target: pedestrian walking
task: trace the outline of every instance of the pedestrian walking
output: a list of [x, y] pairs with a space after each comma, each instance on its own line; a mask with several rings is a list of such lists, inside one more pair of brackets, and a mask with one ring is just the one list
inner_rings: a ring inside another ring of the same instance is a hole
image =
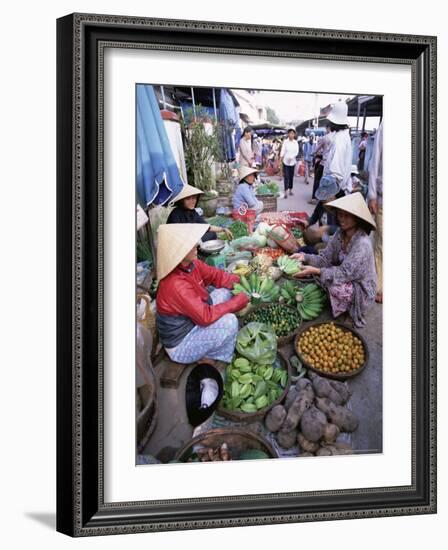
[[283, 142], [280, 154], [280, 158], [283, 164], [284, 182], [284, 198], [287, 198], [287, 194], [289, 190], [289, 195], [293, 195], [293, 190], [294, 170], [299, 150], [295, 129], [291, 128], [288, 131], [288, 138]]

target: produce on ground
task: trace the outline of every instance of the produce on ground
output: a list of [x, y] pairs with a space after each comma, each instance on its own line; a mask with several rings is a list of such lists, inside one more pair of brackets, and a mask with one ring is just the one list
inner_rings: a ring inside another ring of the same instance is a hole
[[358, 419], [351, 411], [344, 407], [336, 405], [328, 398], [322, 398], [316, 397], [316, 406], [324, 413], [327, 415], [331, 422], [337, 426], [341, 431], [348, 432], [352, 432], [356, 430], [358, 426]]
[[314, 319], [320, 315], [324, 308], [326, 303], [326, 293], [320, 286], [314, 283], [310, 283], [302, 286], [292, 281], [286, 281], [282, 286], [280, 290], [281, 296], [279, 300], [288, 305], [292, 306], [296, 306], [303, 320], [310, 320]]
[[244, 357], [236, 357], [226, 370], [226, 381], [224, 385], [224, 391], [222, 404], [225, 409], [232, 411], [238, 411], [248, 413], [254, 413], [269, 406], [281, 396], [288, 381], [288, 372], [277, 362], [272, 364], [262, 365], [250, 362]]
[[247, 279], [244, 275], [240, 275], [240, 283], [234, 284], [232, 293], [235, 295], [244, 292], [250, 299], [251, 303], [257, 304], [263, 302], [274, 302], [278, 300], [280, 293], [280, 289], [271, 278], [267, 277], [261, 278], [256, 273], [252, 273]]
[[263, 277], [267, 276], [269, 270], [273, 264], [273, 260], [269, 256], [262, 254], [258, 255], [255, 255], [253, 259], [251, 260], [250, 264], [251, 268], [255, 270], [258, 276]]
[[232, 273], [241, 277], [242, 276], [248, 277], [252, 272], [252, 268], [249, 264], [244, 261], [241, 260], [236, 262], [232, 270], [231, 271]]
[[[232, 234], [234, 240], [242, 237], [250, 236], [249, 235], [248, 225], [241, 221], [237, 220], [230, 224], [228, 228]], [[222, 240], [228, 240], [227, 235], [223, 234], [221, 237]], [[218, 224], [211, 224], [214, 225], [220, 225]]]
[[238, 332], [236, 343], [236, 350], [241, 356], [258, 365], [272, 365], [275, 361], [277, 354], [277, 338], [272, 328], [265, 324], [254, 322], [250, 322]]
[[305, 376], [307, 376], [306, 375], [308, 371], [300, 361], [296, 355], [294, 355], [288, 359], [291, 365], [296, 371], [296, 375], [295, 379], [297, 380]]
[[332, 322], [313, 327], [311, 327], [302, 333], [297, 345], [297, 351], [309, 365], [318, 370], [328, 373], [349, 373], [355, 371], [361, 367], [365, 361], [365, 353], [363, 343], [351, 331], [342, 329]]
[[301, 266], [300, 261], [290, 258], [284, 254], [277, 259], [277, 264], [280, 269], [287, 275], [293, 276], [301, 271]]
[[[276, 406], [267, 415], [265, 421], [266, 428], [275, 434], [278, 444], [285, 449], [289, 449], [297, 444], [300, 450], [300, 456], [329, 456], [339, 454], [349, 454], [353, 452], [350, 445], [340, 440], [340, 433], [354, 431], [358, 425], [358, 420], [354, 413], [345, 407], [335, 403], [345, 403], [350, 394], [346, 383], [338, 382], [332, 388], [333, 392], [328, 392], [326, 385], [327, 380], [313, 373], [311, 380], [307, 378], [300, 378], [295, 385], [290, 387], [284, 403]], [[323, 391], [330, 394], [335, 402], [327, 397], [317, 397]]]
[[278, 337], [288, 336], [297, 329], [301, 322], [300, 314], [295, 310], [281, 304], [270, 304], [270, 305], [258, 308], [247, 315], [245, 319], [245, 323], [256, 322], [264, 323], [271, 326]]
[[281, 257], [286, 255], [286, 252], [282, 249], [277, 249], [269, 247], [263, 247], [257, 250], [256, 250], [254, 254], [257, 255], [261, 255], [261, 254], [269, 256], [274, 261]]
[[280, 404], [272, 408], [266, 416], [265, 420], [265, 424], [268, 430], [272, 432], [277, 432], [282, 425], [286, 417], [287, 413], [286, 409]]
[[350, 397], [351, 393], [346, 384], [341, 382], [324, 378], [310, 371], [309, 376], [313, 383], [316, 395], [319, 397], [328, 397], [331, 401], [337, 405], [342, 405], [346, 403]]

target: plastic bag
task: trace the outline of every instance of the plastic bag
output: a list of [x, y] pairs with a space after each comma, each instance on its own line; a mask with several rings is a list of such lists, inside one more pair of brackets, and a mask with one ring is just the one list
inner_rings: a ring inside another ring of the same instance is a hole
[[275, 360], [277, 352], [277, 336], [269, 326], [265, 324], [257, 322], [250, 322], [239, 331], [236, 343], [236, 349], [240, 355], [246, 358], [250, 361], [259, 364], [273, 364]]

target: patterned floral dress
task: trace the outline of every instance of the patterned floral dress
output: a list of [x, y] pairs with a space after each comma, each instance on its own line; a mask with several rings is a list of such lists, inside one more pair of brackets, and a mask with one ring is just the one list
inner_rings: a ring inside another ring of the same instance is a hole
[[365, 315], [368, 309], [373, 303], [375, 299], [377, 280], [373, 250], [370, 238], [363, 230], [359, 229], [352, 237], [346, 249], [344, 250], [343, 237], [340, 228], [329, 241], [327, 246], [317, 255], [305, 254], [305, 262], [310, 265], [321, 269], [320, 282], [322, 286], [328, 290], [330, 298], [333, 314], [336, 317], [347, 310], [356, 327], [366, 326]]

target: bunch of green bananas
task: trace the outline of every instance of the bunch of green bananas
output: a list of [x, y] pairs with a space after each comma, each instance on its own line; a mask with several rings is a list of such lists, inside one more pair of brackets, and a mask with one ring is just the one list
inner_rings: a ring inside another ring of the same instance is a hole
[[258, 365], [250, 362], [245, 358], [239, 357], [226, 369], [226, 381], [224, 386], [223, 407], [229, 410], [250, 413], [256, 412], [268, 406], [280, 397], [283, 392], [288, 380], [288, 374], [286, 370], [272, 365]]
[[252, 303], [269, 302], [274, 302], [278, 300], [281, 291], [272, 278], [266, 277], [262, 278], [253, 272], [248, 279], [244, 276], [240, 276], [240, 283], [236, 283], [232, 291], [234, 295], [244, 292], [250, 299]]
[[281, 294], [280, 301], [287, 305], [293, 306], [297, 304], [297, 308], [303, 320], [312, 320], [319, 316], [324, 308], [326, 301], [326, 293], [317, 284], [313, 283], [308, 284], [303, 287], [291, 281], [286, 281], [281, 287], [280, 292]]
[[288, 280], [284, 282], [280, 289], [281, 296], [280, 301], [285, 304], [291, 306], [295, 306], [297, 302], [296, 301], [296, 296], [300, 287], [297, 283]]
[[319, 316], [324, 308], [326, 301], [326, 294], [324, 290], [315, 283], [311, 283], [298, 290], [296, 295], [297, 307], [301, 315], [303, 320], [312, 320]]
[[296, 260], [292, 259], [285, 255], [282, 255], [277, 260], [277, 264], [280, 269], [287, 275], [294, 275], [301, 271], [301, 267], [300, 263]]

